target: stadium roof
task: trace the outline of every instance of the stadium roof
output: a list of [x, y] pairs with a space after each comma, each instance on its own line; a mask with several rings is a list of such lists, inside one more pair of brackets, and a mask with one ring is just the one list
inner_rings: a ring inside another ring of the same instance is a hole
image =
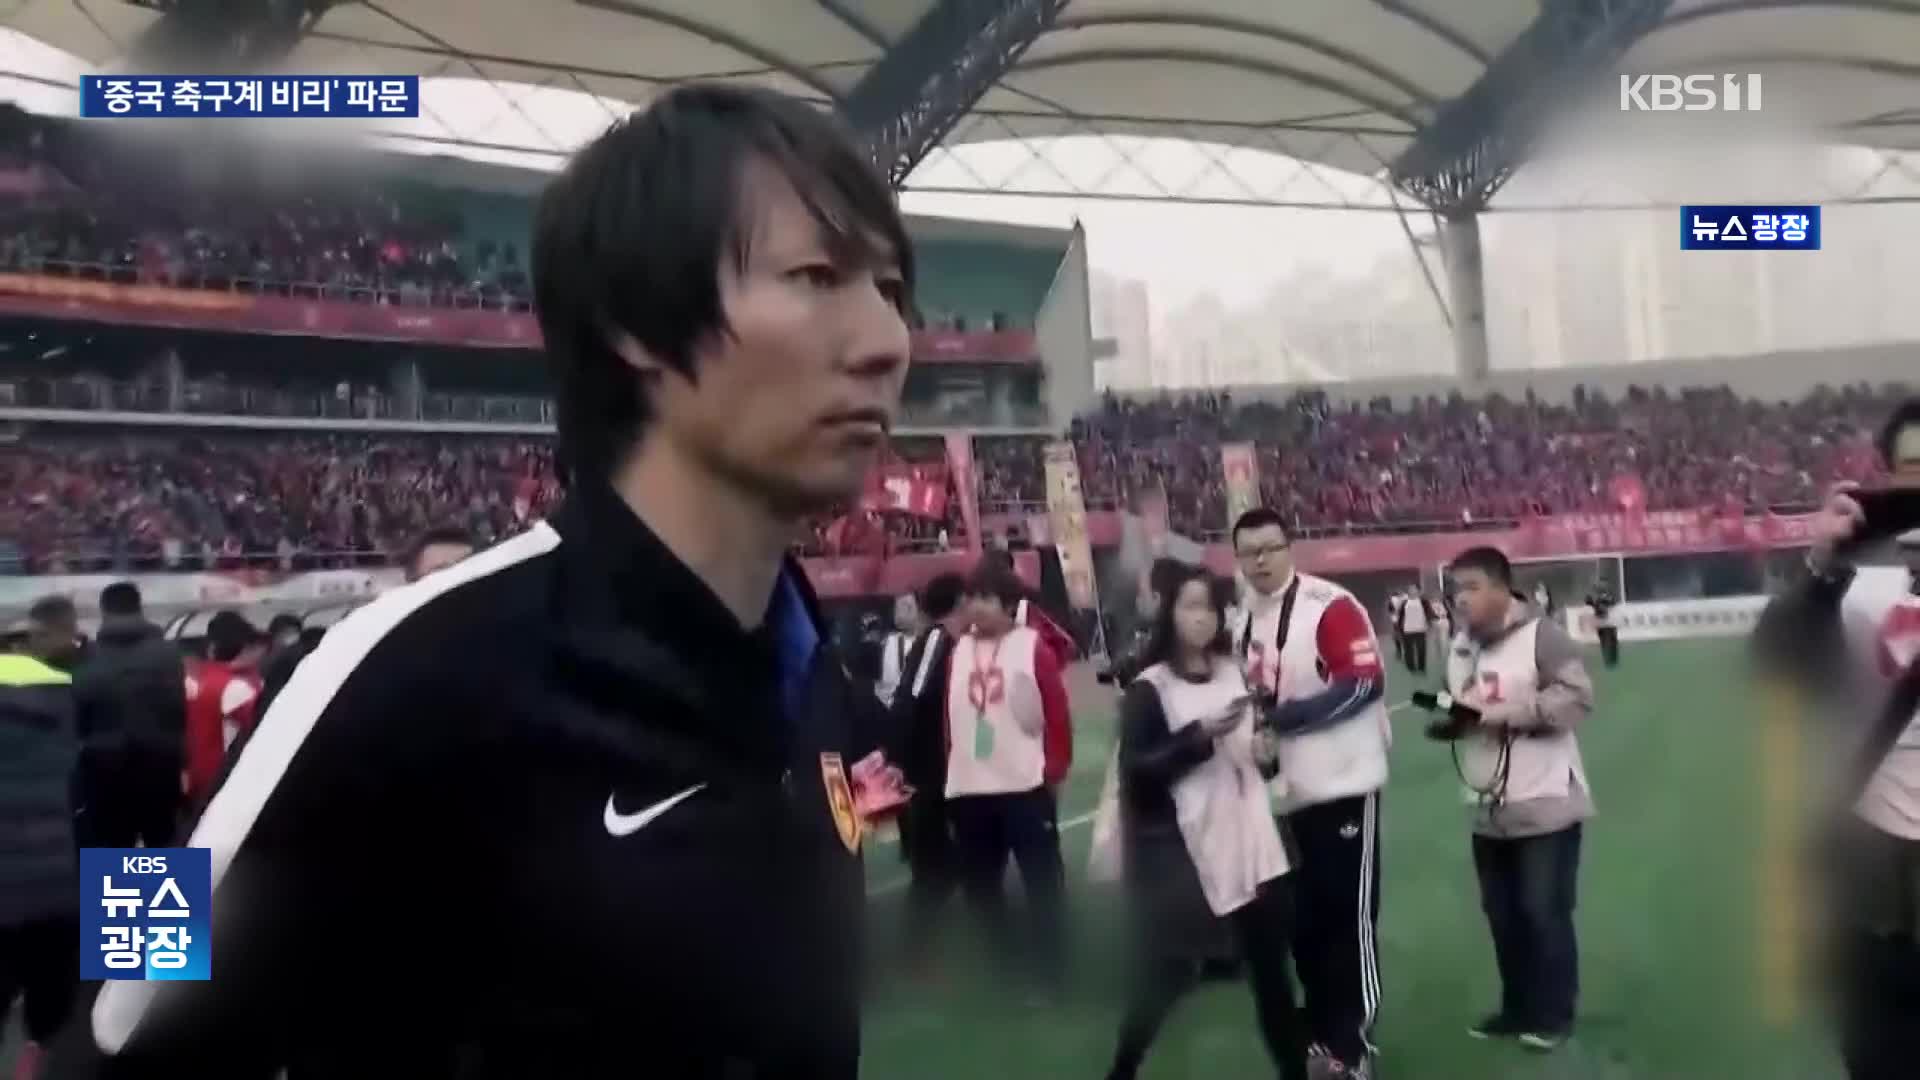
[[[1074, 0], [945, 141], [950, 145], [1001, 139], [1090, 133], [1159, 136], [1268, 149], [1358, 173], [1378, 173], [1449, 102], [1470, 89], [1550, 5], [1539, 0]], [[824, 103], [839, 100], [936, 2], [929, 0], [366, 0], [338, 3], [323, 14], [286, 61], [290, 70], [421, 75], [430, 80], [422, 119], [387, 134], [406, 147], [532, 165], [549, 164], [623, 112], [677, 81], [719, 77], [774, 86]], [[1920, 145], [1920, 4], [1880, 0], [1673, 0], [1661, 23], [1630, 52], [1620, 70], [1768, 72], [1770, 101], [1790, 86], [1821, 127], [1854, 129], [1854, 141], [1901, 147]], [[17, 0], [0, 23], [68, 55], [65, 72], [11, 70], [13, 76], [56, 87], [85, 72], [115, 68], [159, 15], [152, 0]]]

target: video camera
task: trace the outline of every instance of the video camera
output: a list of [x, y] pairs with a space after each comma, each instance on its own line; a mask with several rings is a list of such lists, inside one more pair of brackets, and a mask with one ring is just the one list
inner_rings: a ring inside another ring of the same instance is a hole
[[1410, 697], [1410, 704], [1437, 717], [1426, 726], [1425, 734], [1431, 739], [1450, 742], [1462, 738], [1481, 724], [1482, 711], [1458, 701], [1446, 692], [1416, 691]]

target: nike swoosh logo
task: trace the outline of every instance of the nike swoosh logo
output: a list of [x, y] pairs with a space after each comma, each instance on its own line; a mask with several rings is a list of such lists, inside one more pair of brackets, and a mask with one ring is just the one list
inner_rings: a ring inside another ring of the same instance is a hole
[[644, 828], [683, 801], [702, 790], [706, 786], [703, 782], [633, 814], [623, 815], [617, 811], [613, 796], [609, 796], [603, 815], [603, 823], [608, 833], [615, 837], [624, 837]]

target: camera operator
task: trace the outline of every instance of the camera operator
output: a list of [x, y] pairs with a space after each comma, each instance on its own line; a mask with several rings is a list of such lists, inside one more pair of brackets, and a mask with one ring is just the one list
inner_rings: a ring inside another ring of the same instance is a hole
[[1909, 399], [1896, 410], [1878, 437], [1878, 448], [1892, 476], [1878, 499], [1856, 489], [1835, 493], [1819, 516], [1806, 579], [1774, 601], [1763, 615], [1754, 641], [1766, 681], [1798, 712], [1854, 728], [1857, 750], [1831, 756], [1849, 762], [1835, 807], [1836, 827], [1823, 837], [1823, 880], [1832, 915], [1826, 957], [1837, 981], [1841, 1051], [1852, 1080], [1882, 1080], [1913, 1075], [1920, 1057], [1920, 818], [1920, 667], [1920, 605], [1915, 604], [1915, 563], [1911, 553], [1906, 570], [1886, 565], [1914, 535], [1886, 542], [1916, 524], [1897, 500], [1920, 490], [1920, 399]]
[[1512, 565], [1503, 553], [1489, 546], [1465, 550], [1449, 566], [1463, 625], [1447, 655], [1446, 696], [1415, 694], [1415, 704], [1447, 711], [1450, 719], [1429, 726], [1429, 737], [1454, 743], [1456, 765], [1464, 782], [1478, 795], [1472, 818], [1472, 851], [1502, 987], [1499, 1009], [1468, 1029], [1474, 1038], [1511, 1038], [1536, 1051], [1554, 1051], [1573, 1031], [1578, 988], [1578, 952], [1574, 915], [1584, 823], [1594, 815], [1594, 804], [1576, 732], [1593, 708], [1593, 687], [1578, 650], [1563, 628], [1513, 591]]

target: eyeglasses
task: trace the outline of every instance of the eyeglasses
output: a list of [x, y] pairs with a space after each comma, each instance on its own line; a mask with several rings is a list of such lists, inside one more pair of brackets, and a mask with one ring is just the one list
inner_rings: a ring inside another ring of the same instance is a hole
[[1240, 549], [1236, 553], [1236, 557], [1243, 561], [1257, 561], [1266, 557], [1283, 553], [1290, 549], [1290, 543], [1268, 544], [1257, 548]]

